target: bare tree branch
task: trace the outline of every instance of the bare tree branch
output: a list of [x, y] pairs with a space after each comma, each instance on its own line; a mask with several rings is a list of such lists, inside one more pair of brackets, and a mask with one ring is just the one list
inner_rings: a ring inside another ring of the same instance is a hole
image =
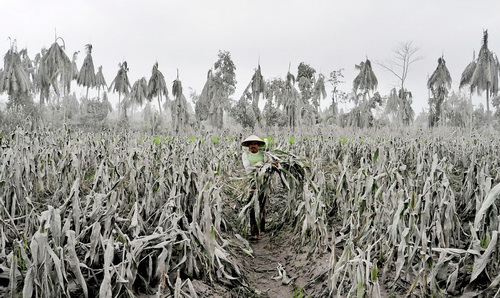
[[395, 60], [386, 60], [386, 62], [374, 62], [379, 66], [388, 71], [398, 78], [400, 81], [400, 88], [404, 88], [404, 84], [408, 75], [411, 65], [415, 62], [423, 59], [423, 56], [419, 56], [415, 57], [414, 56], [420, 49], [419, 47], [413, 46], [411, 41], [409, 42], [400, 42], [398, 46], [392, 50], [395, 56]]

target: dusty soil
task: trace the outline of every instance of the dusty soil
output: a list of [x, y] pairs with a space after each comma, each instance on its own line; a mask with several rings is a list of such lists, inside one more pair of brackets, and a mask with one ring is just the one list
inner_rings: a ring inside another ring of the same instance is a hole
[[296, 250], [301, 245], [291, 237], [292, 233], [276, 231], [269, 233], [262, 237], [260, 241], [250, 243], [253, 252], [252, 256], [242, 254], [241, 263], [244, 269], [249, 288], [255, 293], [255, 297], [304, 297], [308, 296], [315, 297], [327, 296], [327, 281], [330, 255], [330, 251], [311, 253]]
[[281, 243], [270, 241], [272, 235], [268, 234], [261, 238], [258, 242], [252, 242], [251, 246], [253, 250], [253, 256], [247, 256], [243, 262], [245, 264], [249, 286], [254, 289], [256, 294], [266, 297], [293, 297], [294, 284], [294, 280], [297, 276], [295, 272], [285, 271], [291, 267], [287, 261], [287, 257], [284, 253], [286, 250]]

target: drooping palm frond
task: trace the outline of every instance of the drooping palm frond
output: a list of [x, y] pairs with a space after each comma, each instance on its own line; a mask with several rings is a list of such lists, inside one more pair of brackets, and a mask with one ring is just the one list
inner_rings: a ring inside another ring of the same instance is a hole
[[80, 52], [75, 52], [73, 55], [71, 62], [67, 65], [67, 69], [63, 72], [62, 82], [63, 80], [63, 86], [65, 94], [69, 94], [71, 90], [71, 82], [78, 79], [78, 72], [79, 74], [78, 68], [76, 64], [77, 54]]
[[396, 88], [392, 88], [390, 92], [387, 100], [386, 107], [386, 111], [390, 113], [397, 113], [399, 108], [400, 103], [400, 99], [396, 90]]
[[[236, 120], [245, 127], [254, 127], [256, 120], [260, 123], [261, 116], [261, 112], [259, 106], [259, 101], [261, 93], [265, 98], [266, 84], [264, 78], [261, 73], [261, 68], [259, 64], [246, 88], [245, 89], [235, 109], [239, 111], [238, 115]], [[247, 103], [252, 102], [251, 106]], [[250, 119], [253, 117], [255, 119]]]
[[125, 94], [126, 97], [129, 93], [130, 87], [131, 87], [127, 73], [129, 69], [128, 68], [127, 63], [125, 60], [123, 63], [119, 63], [119, 69], [117, 73], [108, 90], [109, 91], [118, 92], [119, 94], [119, 117], [121, 114], [121, 94]]
[[275, 102], [278, 109], [282, 104], [283, 104], [286, 85], [285, 81], [281, 78], [275, 78], [266, 82], [265, 97], [267, 100], [271, 105]]
[[445, 100], [446, 96], [448, 95], [448, 91], [451, 87], [451, 83], [452, 81], [451, 76], [446, 66], [446, 63], [443, 57], [438, 58], [438, 65], [436, 69], [428, 79], [427, 86], [432, 93], [434, 98], [429, 98], [429, 103], [430, 107], [429, 114], [429, 126], [433, 127], [438, 124], [441, 118], [442, 110], [442, 105]]
[[[43, 55], [40, 61], [39, 69], [43, 69], [38, 74], [44, 77], [39, 79], [44, 85], [48, 84], [53, 87], [56, 94], [59, 95], [58, 81], [63, 79], [63, 86], [69, 90], [68, 86], [71, 79], [68, 74], [71, 70], [71, 62], [67, 55], [65, 54], [64, 49], [64, 40], [61, 38], [57, 38], [55, 42], [51, 46]], [[63, 46], [60, 46], [57, 42], [59, 39], [63, 41]], [[48, 86], [44, 86], [47, 92], [47, 98], [48, 96]]]
[[366, 61], [362, 62], [358, 65], [354, 65], [356, 69], [360, 70], [359, 74], [356, 77], [353, 82], [353, 88], [356, 93], [360, 89], [365, 95], [370, 91], [375, 91], [378, 85], [378, 81], [372, 69], [371, 63], [367, 58]]
[[31, 84], [28, 76], [25, 70], [22, 65], [21, 57], [15, 48], [11, 47], [4, 57], [4, 66], [0, 80], [0, 93], [6, 92], [10, 96], [21, 93], [26, 93], [30, 88]]
[[148, 98], [150, 101], [153, 97], [157, 97], [158, 100], [159, 110], [161, 114], [161, 105], [162, 95], [164, 95], [166, 99], [167, 97], [168, 99], [168, 91], [167, 87], [166, 82], [162, 73], [158, 68], [158, 62], [156, 62], [152, 70], [152, 74], [149, 80], [148, 85], [149, 92], [148, 93]]
[[324, 81], [324, 76], [323, 74], [319, 74], [318, 78], [314, 85], [313, 96], [313, 103], [315, 107], [317, 112], [318, 112], [318, 108], [320, 104], [320, 100], [326, 98], [327, 94]]
[[450, 74], [446, 66], [446, 61], [442, 57], [438, 59], [438, 65], [436, 69], [432, 74], [428, 80], [427, 86], [431, 91], [435, 97], [439, 97], [441, 94], [445, 96], [447, 92], [451, 87], [452, 79]]
[[483, 91], [486, 91], [486, 98], [487, 110], [489, 114], [489, 98], [491, 94], [496, 94], [498, 91], [498, 85], [499, 65], [498, 60], [495, 54], [488, 49], [488, 34], [487, 30], [484, 30], [483, 35], [483, 39], [481, 48], [478, 55], [477, 63], [471, 78], [470, 77], [471, 92], [476, 90], [479, 96]]
[[42, 61], [42, 57], [46, 54], [47, 50], [42, 47], [41, 53], [36, 54], [34, 61], [36, 68], [34, 79], [34, 87], [36, 91], [40, 93], [39, 100], [40, 105], [43, 105], [49, 98], [51, 82], [50, 78], [48, 74], [47, 67]]
[[45, 64], [47, 68], [47, 73], [53, 82], [59, 74], [70, 69], [71, 63], [69, 58], [64, 51], [64, 45], [62, 46], [59, 45], [56, 40], [47, 51], [45, 55], [42, 56], [41, 62]]
[[492, 73], [494, 66], [494, 58], [492, 54], [488, 48], [488, 36], [487, 31], [484, 31], [483, 42], [480, 50], [478, 56], [476, 68], [475, 68], [471, 78], [471, 87], [478, 92], [478, 96], [480, 94], [488, 88], [493, 79]]
[[84, 60], [77, 79], [77, 84], [82, 86], [87, 87], [87, 98], [88, 96], [88, 89], [96, 86], [96, 76], [93, 62], [92, 53], [92, 45], [90, 44], [85, 45], [86, 51], [86, 56]]
[[176, 80], [173, 81], [172, 90], [172, 94], [176, 100], [178, 98], [182, 95], [182, 84], [180, 80], [179, 79], [178, 73], [177, 71], [177, 76]]
[[184, 127], [188, 122], [187, 101], [185, 97], [182, 92], [183, 90], [182, 83], [179, 79], [179, 75], [177, 70], [177, 78], [173, 82], [172, 89], [172, 93], [174, 97], [174, 100], [172, 104], [172, 119], [174, 131], [177, 132], [184, 128]]
[[207, 74], [207, 80], [205, 83], [201, 93], [198, 99], [195, 104], [195, 109], [196, 119], [199, 121], [204, 121], [208, 119], [210, 103], [214, 95], [213, 76], [212, 70], [209, 70]]
[[255, 71], [254, 75], [253, 75], [251, 80], [252, 96], [254, 104], [254, 105], [258, 106], [258, 103], [260, 95], [264, 93], [266, 87], [264, 78], [261, 73], [261, 70], [260, 63]]
[[473, 60], [473, 61], [468, 64], [463, 72], [461, 76], [460, 85], [459, 83], [459, 88], [462, 88], [467, 85], [471, 86], [470, 85], [472, 76], [477, 65], [476, 61]]
[[19, 54], [21, 58], [21, 62], [24, 70], [25, 70], [29, 77], [31, 77], [33, 81], [34, 80], [35, 70], [35, 68], [32, 60], [30, 59], [26, 48], [20, 51]]
[[452, 81], [451, 76], [446, 66], [446, 62], [445, 62], [444, 58], [439, 58], [438, 61], [438, 65], [436, 69], [432, 74], [429, 79], [427, 84], [429, 89], [430, 88], [435, 88], [439, 86], [444, 86], [449, 89], [450, 87], [451, 89], [451, 83]]
[[132, 102], [140, 106], [144, 104], [145, 99], [147, 99], [148, 89], [147, 81], [145, 77], [141, 77], [143, 78], [137, 80], [132, 86], [130, 94], [130, 99], [131, 97]]
[[125, 94], [128, 95], [131, 86], [128, 77], [127, 73], [129, 69], [128, 69], [126, 60], [122, 63], [119, 63], [119, 69], [117, 73], [108, 90], [109, 91], [117, 92], [121, 94]]

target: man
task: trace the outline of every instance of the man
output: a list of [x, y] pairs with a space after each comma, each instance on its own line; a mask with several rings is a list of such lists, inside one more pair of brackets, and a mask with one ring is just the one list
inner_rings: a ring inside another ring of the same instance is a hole
[[[264, 162], [264, 157], [263, 153], [259, 150], [259, 146], [264, 146], [266, 143], [262, 139], [255, 135], [251, 135], [242, 141], [241, 145], [250, 149], [244, 153], [243, 151], [242, 158], [243, 164], [248, 177], [252, 177], [252, 167], [257, 166]], [[265, 195], [261, 193], [258, 198], [259, 202], [259, 206], [260, 212], [259, 216], [260, 222], [258, 223], [255, 215], [255, 211], [252, 205], [249, 210], [250, 222], [250, 240], [257, 241], [264, 234], [265, 230], [265, 205], [267, 199]], [[256, 190], [256, 185], [252, 185], [252, 190], [249, 195], [248, 201], [251, 200]]]

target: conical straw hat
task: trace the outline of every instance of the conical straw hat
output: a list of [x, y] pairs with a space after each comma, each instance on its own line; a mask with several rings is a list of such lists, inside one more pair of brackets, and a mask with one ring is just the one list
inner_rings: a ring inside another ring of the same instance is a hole
[[259, 146], [263, 146], [265, 145], [265, 141], [262, 140], [262, 139], [255, 135], [252, 135], [248, 137], [243, 141], [241, 143], [242, 146], [248, 147], [250, 143], [255, 142], [259, 143]]

